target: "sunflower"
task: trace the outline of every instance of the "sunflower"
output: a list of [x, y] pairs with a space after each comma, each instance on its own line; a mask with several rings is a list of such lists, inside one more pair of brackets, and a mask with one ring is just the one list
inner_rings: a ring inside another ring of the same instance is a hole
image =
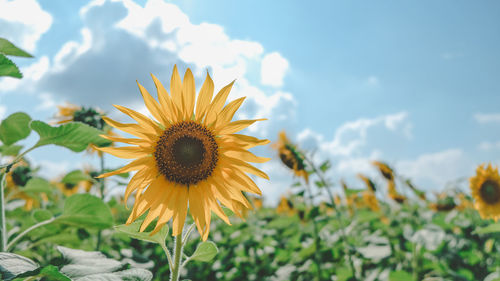
[[370, 191], [368, 190], [363, 192], [362, 197], [365, 204], [368, 207], [373, 211], [379, 211], [380, 209], [377, 198], [376, 197], [373, 191]]
[[[33, 171], [27, 162], [23, 160], [14, 164], [10, 172], [6, 176], [6, 194], [7, 198], [14, 199], [20, 199], [25, 201], [24, 210], [29, 211], [33, 209], [33, 207], [39, 207], [40, 203], [38, 199], [32, 195], [22, 191], [22, 189], [34, 175]], [[48, 199], [46, 195], [43, 192], [41, 195], [42, 200], [47, 201]]]
[[[59, 110], [55, 117], [55, 124], [62, 124], [72, 122], [80, 122], [103, 131], [110, 136], [117, 136], [112, 130], [112, 128], [106, 124], [102, 118], [104, 114], [100, 109], [96, 109], [91, 107], [84, 107], [78, 106], [70, 103], [66, 103], [63, 105], [59, 105], [57, 106]], [[100, 156], [102, 156], [102, 152], [95, 149], [94, 146], [88, 146], [87, 151], [90, 154], [96, 153]]]
[[280, 131], [278, 142], [272, 146], [277, 150], [280, 158], [283, 164], [293, 171], [296, 176], [304, 178], [305, 181], [308, 182], [308, 172], [306, 171], [305, 158], [304, 154], [298, 150], [297, 146], [290, 142], [290, 141], [287, 137], [285, 131]]
[[121, 158], [136, 159], [123, 167], [98, 177], [106, 177], [132, 171], [137, 171], [130, 181], [125, 192], [125, 201], [132, 192], [136, 191], [136, 199], [127, 223], [130, 223], [149, 211], [140, 228], [142, 232], [154, 219], [158, 218], [153, 234], [158, 231], [172, 218], [172, 235], [176, 236], [182, 233], [189, 203], [189, 210], [203, 241], [208, 237], [212, 211], [228, 224], [229, 220], [219, 204], [224, 205], [238, 215], [241, 209], [252, 208], [241, 191], [249, 192], [261, 195], [261, 191], [246, 172], [269, 180], [268, 175], [246, 162], [265, 163], [269, 158], [258, 157], [247, 150], [253, 147], [269, 143], [270, 141], [235, 133], [244, 129], [257, 121], [266, 119], [230, 121], [246, 97], [234, 100], [224, 106], [234, 81], [221, 89], [212, 100], [214, 84], [208, 73], [196, 101], [195, 81], [191, 70], [187, 69], [182, 82], [175, 65], [170, 84], [170, 95], [156, 77], [152, 75], [158, 94], [159, 103], [138, 82], [138, 86], [148, 110], [156, 120], [151, 119], [140, 113], [122, 106], [114, 105], [117, 109], [133, 118], [138, 124], [123, 124], [104, 116], [103, 120], [111, 126], [133, 135], [138, 138], [124, 138], [102, 135], [106, 139], [132, 145], [125, 147], [101, 147], [96, 149]]
[[393, 170], [385, 163], [380, 161], [372, 161], [372, 164], [378, 168], [383, 177], [390, 181], [394, 180]]
[[480, 214], [483, 219], [493, 218], [496, 222], [500, 217], [500, 176], [498, 172], [498, 167], [493, 168], [491, 164], [484, 168], [484, 164], [477, 167], [476, 176], [470, 178], [470, 182], [471, 194], [475, 201], [474, 205]]
[[358, 178], [360, 178], [371, 191], [375, 192], [376, 190], [376, 188], [374, 182], [370, 179], [362, 174], [357, 174]]
[[406, 201], [406, 197], [398, 193], [395, 187], [395, 185], [394, 181], [388, 181], [388, 194], [390, 198], [400, 204], [404, 203]]
[[276, 212], [279, 214], [286, 214], [290, 216], [295, 214], [295, 211], [293, 203], [289, 199], [284, 196], [282, 196], [278, 205], [276, 209]]

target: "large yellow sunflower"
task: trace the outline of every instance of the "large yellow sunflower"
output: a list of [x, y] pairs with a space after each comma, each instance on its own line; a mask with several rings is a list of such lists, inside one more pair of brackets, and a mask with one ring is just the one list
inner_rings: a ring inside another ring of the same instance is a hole
[[500, 217], [500, 176], [498, 172], [498, 167], [493, 168], [491, 164], [484, 168], [484, 164], [477, 167], [476, 176], [470, 178], [470, 182], [471, 194], [475, 201], [474, 205], [480, 214], [483, 219], [493, 218], [496, 222]]
[[123, 124], [103, 116], [104, 121], [113, 127], [138, 137], [136, 138], [123, 138], [108, 136], [103, 137], [116, 142], [123, 142], [133, 146], [121, 147], [103, 147], [97, 149], [122, 158], [137, 159], [123, 167], [99, 177], [106, 177], [126, 172], [137, 171], [130, 181], [125, 192], [125, 199], [136, 190], [136, 199], [127, 223], [130, 223], [149, 211], [139, 231], [144, 230], [154, 219], [158, 218], [154, 232], [159, 231], [163, 225], [172, 219], [172, 236], [181, 235], [188, 208], [204, 241], [208, 236], [212, 211], [229, 225], [229, 221], [219, 204], [224, 205], [237, 214], [242, 214], [239, 210], [252, 207], [241, 191], [249, 192], [261, 195], [261, 191], [247, 173], [268, 179], [268, 175], [246, 162], [265, 163], [269, 158], [258, 157], [247, 150], [253, 147], [269, 143], [269, 141], [235, 133], [262, 119], [231, 121], [235, 113], [246, 97], [240, 98], [224, 105], [234, 82], [221, 89], [212, 100], [214, 84], [208, 73], [196, 100], [195, 81], [191, 70], [187, 69], [182, 81], [175, 65], [170, 83], [170, 95], [157, 78], [152, 75], [158, 94], [159, 103], [138, 83], [139, 88], [147, 108], [156, 121], [138, 112], [115, 104], [117, 109], [133, 118], [139, 124]]

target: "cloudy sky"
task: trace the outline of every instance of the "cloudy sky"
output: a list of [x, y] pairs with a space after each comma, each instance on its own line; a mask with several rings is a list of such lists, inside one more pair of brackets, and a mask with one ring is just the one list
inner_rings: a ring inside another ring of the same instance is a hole
[[[34, 59], [14, 58], [26, 76], [21, 80], [0, 77], [0, 116], [4, 117], [16, 111], [27, 111], [33, 118], [48, 121], [56, 112], [55, 105], [67, 102], [103, 108], [114, 118], [122, 118], [110, 104], [118, 104], [144, 111], [136, 83], [136, 79], [153, 93], [154, 86], [149, 75], [153, 73], [167, 85], [175, 63], [183, 73], [188, 66], [193, 70], [199, 87], [208, 69], [218, 89], [236, 79], [230, 99], [248, 96], [238, 118], [266, 117], [270, 120], [250, 129], [251, 133], [274, 141], [282, 128], [305, 149], [314, 151], [317, 159], [331, 159], [333, 166], [330, 176], [334, 182], [343, 177], [355, 188], [363, 184], [353, 176], [359, 172], [367, 173], [381, 183], [369, 160], [382, 160], [391, 164], [400, 174], [412, 178], [424, 190], [441, 190], [448, 182], [473, 175], [475, 166], [483, 162], [500, 164], [500, 2], [451, 0], [435, 1], [316, 1], [200, 1], [166, 1], [162, 0], [132, 1], [0, 0], [0, 35], [32, 53]], [[54, 146], [31, 153], [32, 161], [54, 175], [98, 160], [89, 156], [72, 154]], [[272, 176], [269, 183], [261, 182], [264, 194], [271, 202], [291, 185], [290, 174], [274, 160], [261, 167]], [[107, 164], [117, 166], [124, 162], [108, 157]], [[260, 154], [276, 155], [271, 149], [263, 149]]]

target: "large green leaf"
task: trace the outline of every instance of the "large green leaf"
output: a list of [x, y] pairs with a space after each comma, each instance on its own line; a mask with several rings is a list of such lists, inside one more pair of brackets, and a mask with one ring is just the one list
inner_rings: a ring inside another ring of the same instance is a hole
[[157, 243], [161, 245], [165, 244], [166, 236], [168, 235], [169, 227], [165, 224], [160, 231], [153, 235], [151, 235], [151, 232], [139, 232], [140, 227], [143, 221], [144, 220], [138, 220], [126, 225], [126, 224], [115, 226], [115, 230], [126, 234], [133, 238], [149, 242]]
[[22, 75], [19, 69], [16, 64], [9, 59], [4, 55], [0, 53], [0, 76], [8, 76], [16, 78], [22, 78]]
[[21, 189], [23, 192], [30, 193], [36, 195], [40, 193], [52, 193], [53, 189], [53, 186], [46, 180], [42, 178], [36, 177], [31, 179], [26, 183], [26, 185]]
[[68, 123], [57, 127], [53, 127], [41, 121], [36, 120], [29, 123], [32, 129], [40, 135], [40, 139], [36, 144], [36, 146], [40, 146], [52, 144], [65, 147], [76, 152], [80, 152], [87, 148], [89, 144], [93, 144], [97, 146], [108, 146], [111, 142], [99, 136], [99, 135], [104, 134], [102, 131], [79, 122]]
[[0, 38], [0, 53], [4, 54], [5, 55], [15, 56], [24, 57], [33, 57], [33, 56], [16, 46], [9, 41], [3, 38]]
[[113, 218], [109, 207], [100, 199], [92, 195], [86, 194], [75, 194], [66, 199], [62, 215], [56, 218], [55, 222], [67, 224], [85, 228], [94, 228], [103, 229], [111, 227], [113, 223]]
[[[60, 272], [59, 271], [57, 267], [52, 265], [48, 265], [43, 268], [39, 268], [36, 270], [18, 275], [13, 281], [34, 280], [39, 280], [39, 278], [43, 278], [40, 280], [61, 281], [70, 281], [72, 280]], [[30, 277], [31, 278], [26, 278], [26, 277]]]
[[1, 280], [11, 280], [16, 276], [22, 273], [35, 270], [39, 267], [34, 261], [19, 255], [11, 253], [0, 252], [0, 274]]
[[21, 112], [17, 112], [10, 115], [0, 123], [0, 140], [6, 145], [10, 145], [29, 136], [31, 130], [29, 124], [31, 120], [30, 116], [25, 113]]
[[389, 277], [389, 281], [409, 281], [414, 280], [412, 275], [406, 271], [400, 270], [401, 271], [396, 271], [390, 272]]
[[212, 260], [217, 254], [218, 253], [218, 249], [215, 244], [215, 243], [210, 241], [206, 241], [199, 244], [196, 249], [192, 256], [191, 255], [190, 260], [195, 260], [204, 262], [208, 262]]
[[17, 156], [22, 148], [24, 147], [20, 145], [0, 145], [0, 153], [4, 156]]
[[124, 263], [108, 258], [103, 254], [99, 252], [90, 252], [58, 246], [57, 249], [63, 254], [65, 261], [70, 262], [61, 268], [61, 272], [68, 276], [73, 280], [78, 281], [84, 281], [99, 280], [103, 281], [126, 280], [147, 281], [151, 280], [153, 276], [148, 270], [135, 268], [120, 270], [124, 267]]
[[69, 184], [76, 184], [82, 181], [91, 181], [93, 180], [91, 176], [87, 174], [80, 170], [74, 170], [65, 175], [61, 181], [62, 183]]

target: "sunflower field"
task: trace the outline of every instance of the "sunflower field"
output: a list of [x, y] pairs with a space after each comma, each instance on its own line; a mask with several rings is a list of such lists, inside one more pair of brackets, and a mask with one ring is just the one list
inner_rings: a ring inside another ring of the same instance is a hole
[[[60, 105], [52, 120], [33, 120], [27, 112], [15, 112], [0, 122], [1, 183], [0, 204], [0, 280], [293, 280], [388, 280], [392, 281], [421, 280], [500, 280], [500, 212], [500, 176], [497, 167], [485, 162], [467, 176], [467, 191], [451, 186], [440, 193], [425, 192], [382, 160], [370, 163], [383, 179], [380, 183], [361, 173], [357, 177], [364, 188], [352, 188], [344, 182], [334, 182], [330, 179], [331, 161], [317, 161], [311, 152], [301, 149], [281, 131], [275, 143], [240, 133], [246, 128], [265, 119], [237, 120], [233, 117], [246, 98], [227, 101], [233, 82], [217, 90], [208, 72], [198, 92], [190, 68], [181, 71], [173, 65], [171, 80], [162, 82], [152, 75], [157, 93], [152, 95], [138, 82], [138, 88], [149, 115], [118, 105], [115, 109], [133, 118], [133, 123], [121, 123], [108, 117], [100, 109], [69, 104]], [[50, 145], [77, 153], [88, 153], [100, 158], [100, 165], [53, 176], [42, 175], [30, 159], [30, 152]], [[255, 181], [255, 176], [273, 181], [258, 166], [270, 160], [252, 149], [258, 146], [270, 146], [295, 182], [274, 206], [267, 203]], [[0, 75], [21, 78], [22, 74], [12, 60], [15, 56], [26, 57], [32, 56], [4, 39], [0, 38]], [[107, 154], [129, 161], [123, 167], [108, 167], [103, 159]], [[107, 196], [111, 186], [124, 188], [120, 196]], [[29, 145], [25, 139], [34, 135], [38, 140]]]

